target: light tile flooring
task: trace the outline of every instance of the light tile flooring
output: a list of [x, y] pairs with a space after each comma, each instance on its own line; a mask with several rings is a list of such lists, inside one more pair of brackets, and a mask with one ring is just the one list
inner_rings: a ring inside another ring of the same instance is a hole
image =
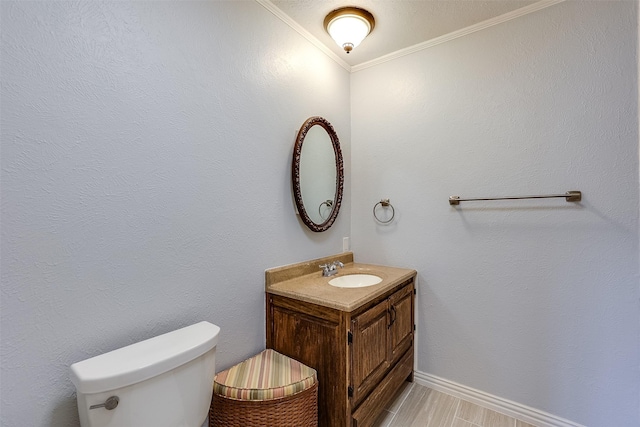
[[483, 407], [414, 383], [405, 383], [393, 402], [385, 410], [376, 423], [374, 427], [535, 427], [535, 426]]

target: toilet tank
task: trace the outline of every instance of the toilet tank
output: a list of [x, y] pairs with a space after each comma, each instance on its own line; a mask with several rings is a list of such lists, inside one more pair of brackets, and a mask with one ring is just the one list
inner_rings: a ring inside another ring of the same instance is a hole
[[[211, 400], [215, 370], [215, 353], [220, 327], [205, 321], [140, 342], [71, 365], [71, 379], [76, 387], [78, 408], [82, 427], [201, 427], [207, 418]], [[117, 406], [111, 410], [101, 406], [91, 410], [91, 406], [104, 404], [112, 396], [117, 396]]]

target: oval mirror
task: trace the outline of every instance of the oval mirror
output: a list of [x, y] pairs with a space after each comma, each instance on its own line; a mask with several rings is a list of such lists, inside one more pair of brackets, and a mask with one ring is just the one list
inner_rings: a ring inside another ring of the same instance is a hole
[[292, 177], [294, 197], [297, 209], [304, 224], [313, 231], [318, 232], [326, 231], [334, 222], [337, 217], [342, 200], [344, 176], [342, 156], [338, 137], [332, 126], [325, 118], [315, 116], [306, 120], [299, 130], [294, 147], [292, 169]]

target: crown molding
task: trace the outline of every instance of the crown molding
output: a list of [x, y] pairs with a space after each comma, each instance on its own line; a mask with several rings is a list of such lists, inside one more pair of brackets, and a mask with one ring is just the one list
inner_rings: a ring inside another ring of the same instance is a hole
[[254, 0], [257, 2], [301, 35], [330, 58], [347, 71], [351, 72], [352, 67], [347, 63], [309, 32], [301, 26], [290, 17], [283, 12], [268, 0]]
[[485, 29], [538, 11], [565, 1], [566, 0], [543, 0], [496, 17], [481, 22], [418, 44], [402, 49], [380, 57], [351, 67], [351, 72], [355, 72], [381, 64], [413, 53], [439, 45], [447, 42]]
[[254, 0], [292, 28], [339, 65], [346, 70], [352, 73], [366, 69], [422, 50], [430, 48], [447, 42], [485, 29], [538, 11], [565, 1], [566, 0], [541, 0], [532, 4], [507, 13], [458, 30], [418, 44], [405, 48], [366, 62], [352, 66], [347, 63], [314, 36], [268, 0]]

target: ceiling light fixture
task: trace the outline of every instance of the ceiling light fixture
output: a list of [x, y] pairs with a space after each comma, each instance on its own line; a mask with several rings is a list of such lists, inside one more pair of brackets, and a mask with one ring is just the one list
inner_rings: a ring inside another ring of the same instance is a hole
[[364, 39], [373, 29], [375, 25], [375, 21], [373, 15], [369, 12], [363, 9], [355, 7], [344, 7], [331, 12], [324, 18], [324, 29], [328, 32], [338, 45], [344, 49], [347, 54], [361, 43]]

